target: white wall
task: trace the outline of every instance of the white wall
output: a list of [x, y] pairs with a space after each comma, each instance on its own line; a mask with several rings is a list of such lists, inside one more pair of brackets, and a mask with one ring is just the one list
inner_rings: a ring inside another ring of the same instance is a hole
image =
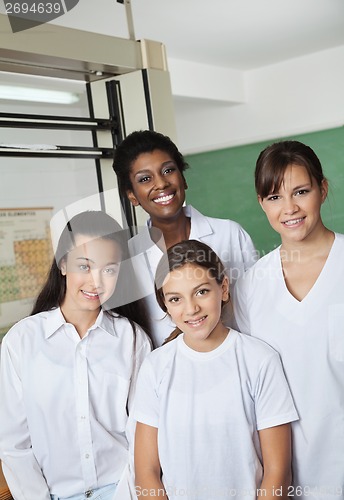
[[[215, 149], [256, 142], [263, 140], [278, 138], [339, 126], [344, 123], [344, 46], [255, 70], [244, 72], [244, 81], [246, 102], [237, 104], [233, 101], [225, 104], [219, 101], [214, 103], [209, 99], [199, 99], [187, 100], [179, 97], [175, 98], [175, 111], [179, 146], [183, 153], [190, 153]], [[172, 90], [174, 93], [174, 81], [180, 81], [171, 71]], [[182, 93], [178, 86], [178, 97]], [[213, 82], [216, 84], [217, 73]], [[210, 73], [212, 68], [208, 67]]]

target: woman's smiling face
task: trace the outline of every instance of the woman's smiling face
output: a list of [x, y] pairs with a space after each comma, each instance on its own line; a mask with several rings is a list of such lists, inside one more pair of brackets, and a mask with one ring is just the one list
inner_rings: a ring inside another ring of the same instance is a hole
[[315, 234], [318, 229], [323, 227], [320, 214], [321, 205], [325, 201], [329, 187], [324, 179], [320, 187], [315, 179], [310, 177], [305, 166], [291, 164], [287, 167], [281, 184], [279, 188], [264, 198], [258, 197], [259, 202], [267, 217], [271, 226], [280, 234], [283, 242], [298, 242], [303, 241]]
[[175, 162], [168, 153], [160, 150], [153, 150], [155, 151], [140, 154], [131, 166], [130, 178], [132, 186], [132, 190], [127, 190], [127, 195], [134, 207], [139, 205], [151, 216], [152, 220], [159, 219], [173, 218], [179, 214], [185, 200], [185, 190], [187, 187], [184, 177], [178, 168]]

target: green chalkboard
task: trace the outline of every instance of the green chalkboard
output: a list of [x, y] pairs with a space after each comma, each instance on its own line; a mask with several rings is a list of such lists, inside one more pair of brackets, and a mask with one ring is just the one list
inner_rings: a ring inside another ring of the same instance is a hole
[[319, 157], [330, 186], [328, 198], [324, 204], [322, 210], [323, 219], [326, 226], [335, 231], [344, 233], [344, 127], [288, 137], [252, 144], [185, 156], [191, 168], [186, 171], [186, 177], [189, 187], [187, 193], [187, 201], [206, 215], [221, 218], [228, 218], [239, 222], [251, 236], [261, 255], [271, 250], [280, 244], [279, 235], [273, 231], [258, 203], [254, 187], [254, 174], [255, 164], [259, 154], [265, 147], [273, 142], [288, 139], [298, 140], [310, 146]]

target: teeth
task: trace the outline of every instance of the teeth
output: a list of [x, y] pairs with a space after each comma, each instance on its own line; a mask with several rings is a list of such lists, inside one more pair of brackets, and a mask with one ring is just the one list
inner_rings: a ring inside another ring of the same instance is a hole
[[199, 319], [200, 320], [192, 321], [187, 321], [186, 323], [193, 325], [197, 325], [202, 322], [205, 318], [205, 316]]
[[164, 196], [156, 198], [153, 201], [156, 203], [161, 203], [169, 201], [174, 197], [174, 194], [172, 194], [170, 195]]
[[96, 297], [100, 294], [96, 293], [95, 293], [83, 291], [84, 294], [87, 295], [91, 296], [92, 297]]
[[290, 226], [290, 225], [294, 225], [300, 223], [303, 219], [304, 218], [299, 218], [301, 219], [292, 220], [284, 222], [284, 224]]

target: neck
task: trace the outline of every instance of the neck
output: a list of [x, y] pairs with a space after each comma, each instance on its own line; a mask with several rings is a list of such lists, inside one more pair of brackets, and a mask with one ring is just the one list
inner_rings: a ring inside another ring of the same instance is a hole
[[164, 237], [164, 241], [167, 249], [176, 244], [184, 240], [188, 240], [190, 235], [191, 225], [190, 218], [185, 215], [185, 214], [182, 208], [177, 216], [172, 219], [164, 220], [166, 219], [152, 219], [152, 227], [158, 228], [162, 233]]
[[187, 346], [194, 350], [198, 352], [209, 352], [215, 349], [221, 345], [224, 341], [228, 335], [230, 330], [221, 323], [219, 323], [212, 333], [207, 339], [203, 340], [196, 340], [191, 336], [184, 333], [184, 341]]
[[95, 322], [99, 314], [100, 309], [93, 311], [84, 311], [80, 312], [79, 310], [73, 310], [69, 309], [62, 305], [60, 309], [67, 323], [69, 323], [73, 325], [79, 334], [80, 338], [83, 338], [88, 330]]
[[327, 257], [334, 241], [334, 233], [322, 225], [316, 233], [317, 234], [310, 235], [307, 239], [298, 242], [282, 241], [281, 252], [282, 260], [293, 260], [295, 257], [295, 252], [298, 252], [300, 262], [306, 259], [308, 260], [313, 257]]

